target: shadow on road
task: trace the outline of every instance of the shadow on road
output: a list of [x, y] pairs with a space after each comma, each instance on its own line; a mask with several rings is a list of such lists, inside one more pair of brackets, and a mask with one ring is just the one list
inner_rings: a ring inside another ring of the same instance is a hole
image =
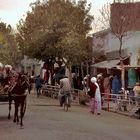
[[30, 106], [42, 106], [40, 107], [45, 106], [60, 106], [57, 104], [58, 105], [52, 104], [30, 104]]
[[0, 116], [0, 122], [3, 121], [8, 121], [8, 120], [7, 116]]

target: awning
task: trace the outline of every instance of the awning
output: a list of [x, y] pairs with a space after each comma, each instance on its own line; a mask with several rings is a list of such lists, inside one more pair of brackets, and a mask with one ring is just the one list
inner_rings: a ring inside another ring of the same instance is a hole
[[117, 65], [120, 61], [121, 60], [116, 59], [118, 60], [110, 60], [104, 61], [91, 65], [91, 67], [100, 68], [105, 68], [110, 69], [116, 67]]

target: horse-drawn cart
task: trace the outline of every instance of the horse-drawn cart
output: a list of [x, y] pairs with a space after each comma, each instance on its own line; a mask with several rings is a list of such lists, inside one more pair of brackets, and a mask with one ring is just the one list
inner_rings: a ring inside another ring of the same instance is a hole
[[2, 86], [1, 85], [0, 92], [0, 102], [6, 102], [4, 101], [8, 102], [8, 92], [4, 90]]
[[7, 102], [8, 100], [8, 94], [0, 94], [0, 102]]
[[0, 102], [7, 102], [9, 105], [9, 110], [8, 119], [12, 118], [11, 117], [10, 113], [11, 111], [11, 105], [13, 100], [15, 105], [17, 104], [15, 104], [17, 100], [20, 102], [24, 101], [23, 102], [22, 105], [23, 103], [22, 110], [22, 118], [25, 114], [27, 101], [26, 100], [27, 93], [26, 95], [26, 93], [22, 95], [11, 94], [9, 91], [4, 89], [5, 88], [0, 88]]

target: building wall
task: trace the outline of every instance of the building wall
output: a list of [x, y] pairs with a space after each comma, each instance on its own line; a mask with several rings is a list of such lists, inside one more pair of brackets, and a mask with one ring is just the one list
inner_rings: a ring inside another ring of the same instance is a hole
[[[115, 59], [115, 57], [119, 58], [119, 55], [115, 55], [118, 53], [119, 49], [119, 42], [118, 38], [117, 38], [109, 31], [107, 31], [107, 33], [104, 37], [102, 41], [101, 40], [100, 34], [95, 33], [93, 37], [93, 51], [100, 50], [98, 49], [99, 45], [97, 44], [102, 44], [102, 46], [100, 46], [100, 47], [104, 53], [105, 54], [108, 56], [108, 54], [112, 54], [112, 58], [110, 59]], [[127, 56], [131, 55], [130, 64], [131, 65], [133, 66], [134, 65], [136, 66], [137, 65], [138, 51], [140, 47], [140, 31], [136, 31], [138, 32], [129, 32], [123, 39], [122, 50], [125, 58], [125, 56]], [[112, 53], [115, 52], [114, 54]], [[102, 37], [102, 34], [101, 35]], [[105, 43], [102, 43], [103, 42]]]
[[33, 59], [30, 59], [26, 56], [23, 57], [25, 58], [21, 61], [21, 65], [23, 66], [25, 74], [27, 72], [31, 75], [32, 74], [32, 70], [34, 70], [36, 76], [37, 75], [41, 75], [42, 73], [41, 74], [42, 70], [42, 67], [44, 62]]
[[105, 48], [107, 48], [108, 44], [108, 30], [105, 30], [94, 34], [93, 37], [93, 41], [92, 45], [93, 55], [96, 57], [98, 57], [105, 54]]
[[[140, 31], [138, 32], [129, 32], [123, 39], [122, 50], [125, 50], [125, 55], [131, 55], [130, 64], [131, 65], [137, 65], [137, 61], [138, 51], [140, 47]], [[119, 50], [119, 42], [118, 38], [117, 38], [113, 35], [110, 33], [109, 32], [108, 41], [108, 45], [105, 47], [105, 51], [106, 53], [114, 51]]]

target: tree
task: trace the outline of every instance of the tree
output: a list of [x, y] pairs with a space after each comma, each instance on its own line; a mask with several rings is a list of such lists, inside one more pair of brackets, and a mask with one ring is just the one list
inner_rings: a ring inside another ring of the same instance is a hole
[[32, 10], [31, 11], [27, 13], [27, 16], [25, 20], [21, 20], [18, 25], [18, 29], [17, 40], [21, 50], [27, 55], [33, 58], [35, 58], [40, 59], [45, 61], [49, 58], [53, 56], [56, 57], [61, 58], [66, 65], [66, 66], [70, 68], [72, 64], [79, 64], [83, 60], [86, 55], [87, 58], [86, 45], [86, 36], [90, 29], [91, 31], [91, 23], [93, 19], [93, 16], [89, 15], [89, 13], [91, 5], [87, 5], [87, 1], [85, 0], [80, 0], [77, 2], [74, 0], [73, 1], [69, 0], [48, 0], [50, 1], [43, 0], [43, 2], [38, 1], [38, 2], [32, 4], [31, 6]]
[[96, 30], [100, 30], [99, 31], [104, 29], [108, 29], [110, 26], [110, 4], [108, 3], [106, 4], [104, 4], [100, 10], [99, 8], [99, 14], [95, 22]]
[[19, 60], [20, 56], [19, 51], [18, 52], [18, 47], [16, 43], [14, 34], [13, 33], [12, 29], [10, 25], [7, 26], [5, 23], [1, 22], [0, 23], [0, 45], [1, 43], [0, 52], [0, 61], [5, 64], [11, 64], [9, 65], [15, 66], [19, 63], [20, 59]]

